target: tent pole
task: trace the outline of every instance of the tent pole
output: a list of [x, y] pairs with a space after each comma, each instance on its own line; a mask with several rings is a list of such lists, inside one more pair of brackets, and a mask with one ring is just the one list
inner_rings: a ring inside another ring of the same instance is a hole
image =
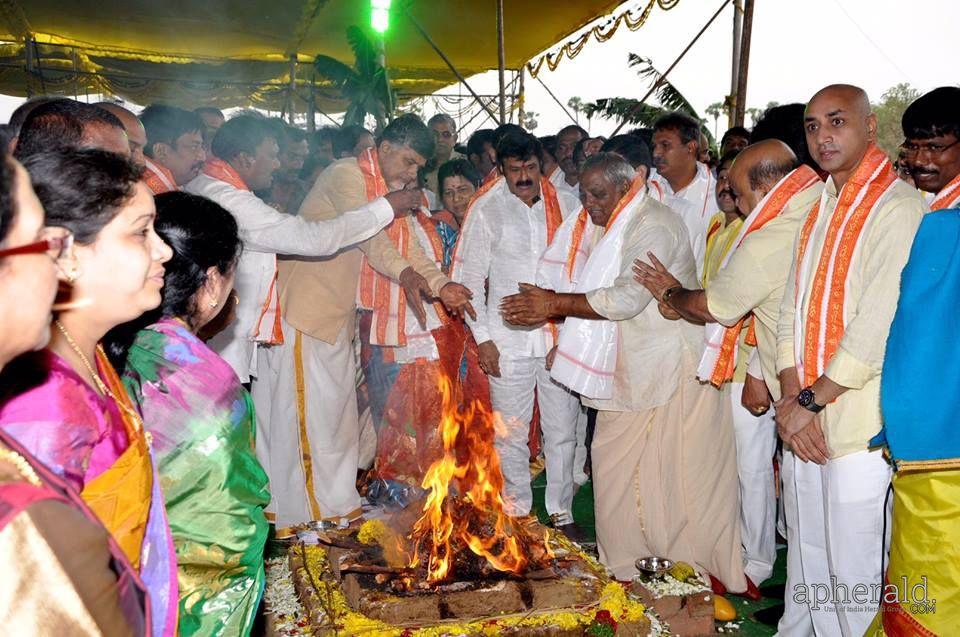
[[520, 66], [519, 73], [518, 106], [518, 123], [520, 126], [524, 126], [525, 108], [525, 84], [524, 80], [525, 72], [525, 64]]
[[549, 88], [543, 81], [538, 74], [535, 78], [543, 87], [547, 92], [552, 99], [559, 105], [566, 115], [570, 118], [572, 122], [576, 124], [578, 123], [575, 117], [571, 114], [567, 108], [553, 93]]
[[[660, 77], [637, 104], [627, 114], [610, 136], [614, 136], [625, 126], [629, 119], [645, 102], [666, 79], [669, 74], [698, 40], [730, 2], [732, 0], [724, 0], [721, 6], [691, 41], [670, 66]], [[752, 5], [752, 0], [747, 0], [748, 4]]]
[[496, 118], [494, 113], [481, 99], [469, 84], [461, 73], [457, 69], [437, 45], [431, 37], [414, 17], [408, 8], [405, 8], [405, 13], [417, 30], [459, 80], [467, 89], [479, 105], [487, 112], [490, 117]]
[[310, 96], [308, 108], [307, 127], [309, 133], [314, 133], [316, 129], [316, 77], [315, 72], [311, 78], [310, 91]]
[[727, 112], [728, 118], [728, 128], [734, 125], [736, 99], [738, 84], [738, 75], [739, 69], [743, 19], [743, 4], [742, 0], [734, 0], [733, 30], [732, 41], [732, 55], [731, 84], [728, 102], [729, 107]]
[[505, 60], [504, 27], [503, 0], [496, 0], [497, 18], [498, 65], [499, 89], [499, 104], [500, 124], [506, 123], [506, 107], [505, 84]]
[[743, 127], [746, 111], [746, 95], [750, 48], [754, 7], [754, 0], [745, 0], [742, 37], [738, 74], [738, 83], [736, 96], [734, 125]]
[[294, 125], [294, 113], [295, 107], [294, 103], [296, 86], [297, 62], [297, 56], [295, 52], [289, 55], [290, 69], [290, 76], [288, 92], [288, 122], [291, 126]]

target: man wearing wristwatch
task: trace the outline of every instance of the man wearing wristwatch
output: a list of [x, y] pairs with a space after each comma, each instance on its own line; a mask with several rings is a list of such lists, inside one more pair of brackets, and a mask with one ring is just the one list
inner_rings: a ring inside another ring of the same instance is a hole
[[[759, 585], [772, 574], [776, 555], [776, 500], [773, 461], [777, 437], [773, 414], [768, 412], [770, 396], [780, 398], [780, 386], [776, 375], [777, 327], [784, 285], [790, 269], [790, 252], [799, 226], [814, 202], [818, 201], [823, 187], [818, 175], [808, 166], [799, 166], [795, 154], [782, 141], [771, 139], [746, 147], [736, 158], [727, 173], [721, 163], [718, 180], [733, 193], [733, 198], [745, 218], [718, 270], [708, 257], [704, 272], [704, 290], [686, 290], [662, 265], [655, 254], [648, 257], [652, 265], [638, 259], [634, 267], [635, 278], [661, 302], [661, 310], [667, 318], [680, 318], [695, 323], [706, 323], [706, 346], [698, 370], [699, 379], [719, 387], [732, 407], [737, 449], [745, 571], [752, 582]], [[755, 357], [743, 346], [745, 342], [756, 342]]]
[[778, 372], [783, 397], [775, 403], [778, 431], [786, 446], [782, 469], [788, 545], [785, 611], [778, 627], [778, 635], [863, 635], [881, 601], [875, 592], [851, 603], [849, 594], [832, 595], [828, 603], [815, 603], [801, 593], [823, 587], [830, 591], [879, 591], [882, 580], [881, 566], [886, 554], [884, 532], [890, 516], [886, 500], [892, 470], [879, 448], [870, 448], [869, 441], [881, 428], [879, 389], [887, 336], [898, 298], [900, 278], [915, 233], [926, 207], [919, 193], [897, 177], [887, 156], [875, 144], [877, 121], [864, 90], [848, 85], [831, 85], [816, 93], [803, 114], [807, 143], [813, 159], [829, 174], [822, 196], [801, 225], [783, 298], [778, 329]]

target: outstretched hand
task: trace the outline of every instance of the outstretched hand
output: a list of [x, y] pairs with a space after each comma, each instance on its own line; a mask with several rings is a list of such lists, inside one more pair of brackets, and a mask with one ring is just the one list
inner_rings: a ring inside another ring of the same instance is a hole
[[426, 313], [423, 303], [424, 298], [432, 298], [432, 292], [425, 278], [414, 270], [412, 266], [409, 266], [401, 272], [399, 279], [399, 284], [403, 287], [408, 305], [416, 317], [421, 329], [426, 329]]
[[520, 292], [503, 298], [499, 307], [503, 319], [509, 324], [523, 326], [536, 326], [545, 323], [552, 315], [552, 310], [556, 297], [556, 292], [525, 283], [518, 283]]
[[639, 259], [635, 259], [633, 268], [635, 280], [645, 287], [654, 297], [658, 302], [662, 302], [664, 293], [668, 290], [675, 287], [682, 287], [681, 283], [674, 277], [652, 252], [648, 252], [647, 255], [652, 265], [645, 263]]
[[477, 315], [470, 301], [473, 297], [472, 292], [468, 288], [461, 284], [454, 282], [449, 282], [441, 288], [439, 296], [446, 309], [453, 315], [463, 318], [464, 314], [469, 315], [472, 320], [477, 320]]

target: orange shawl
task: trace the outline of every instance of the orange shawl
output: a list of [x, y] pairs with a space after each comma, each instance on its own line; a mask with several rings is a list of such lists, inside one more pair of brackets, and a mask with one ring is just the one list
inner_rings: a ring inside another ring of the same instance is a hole
[[154, 195], [158, 195], [164, 193], [178, 190], [175, 179], [171, 171], [164, 166], [154, 162], [149, 158], [145, 158], [145, 170], [143, 176], [143, 180]]
[[[818, 262], [812, 270], [804, 267], [805, 258], [810, 257], [812, 235], [827, 196], [826, 191], [819, 202], [812, 208], [801, 230], [798, 243], [796, 283], [797, 328], [803, 330], [795, 332], [795, 343], [802, 344], [802, 351], [798, 351], [797, 362], [802, 373], [801, 380], [808, 386], [813, 384], [822, 374], [838, 347], [845, 331], [845, 309], [846, 281], [865, 225], [881, 199], [896, 183], [897, 177], [888, 158], [875, 144], [871, 144], [861, 162], [839, 193], [837, 205], [829, 220]], [[810, 297], [806, 316], [801, 315], [805, 295]]]
[[960, 174], [953, 178], [936, 196], [930, 206], [932, 211], [955, 208], [960, 207]]
[[[789, 202], [795, 195], [821, 181], [815, 170], [803, 164], [788, 175], [766, 196], [761, 208], [754, 214], [750, 215], [730, 251], [731, 255], [750, 234], [762, 228], [769, 222], [781, 214]], [[719, 346], [719, 351], [708, 381], [718, 388], [724, 383], [733, 379], [736, 366], [737, 345], [743, 328], [748, 325], [746, 342], [750, 345], [756, 345], [755, 329], [749, 314], [736, 324], [724, 330]], [[724, 266], [730, 258], [728, 254], [724, 261]]]

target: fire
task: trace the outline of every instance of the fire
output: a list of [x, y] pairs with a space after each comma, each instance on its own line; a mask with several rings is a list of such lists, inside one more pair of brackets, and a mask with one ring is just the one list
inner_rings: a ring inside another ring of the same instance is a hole
[[[443, 406], [440, 430], [444, 452], [443, 457], [431, 464], [421, 485], [429, 492], [411, 535], [413, 551], [409, 566], [417, 569], [421, 564], [421, 552], [426, 554], [427, 580], [432, 583], [445, 580], [452, 574], [455, 560], [459, 551], [465, 548], [498, 571], [521, 575], [533, 563], [552, 556], [545, 538], [534, 537], [519, 521], [505, 514], [501, 493], [503, 481], [498, 455], [494, 447], [494, 436], [499, 416], [489, 411], [476, 401], [463, 410], [457, 408], [458, 401], [451, 380], [442, 376], [439, 383]], [[540, 551], [530, 551], [537, 544]]]

